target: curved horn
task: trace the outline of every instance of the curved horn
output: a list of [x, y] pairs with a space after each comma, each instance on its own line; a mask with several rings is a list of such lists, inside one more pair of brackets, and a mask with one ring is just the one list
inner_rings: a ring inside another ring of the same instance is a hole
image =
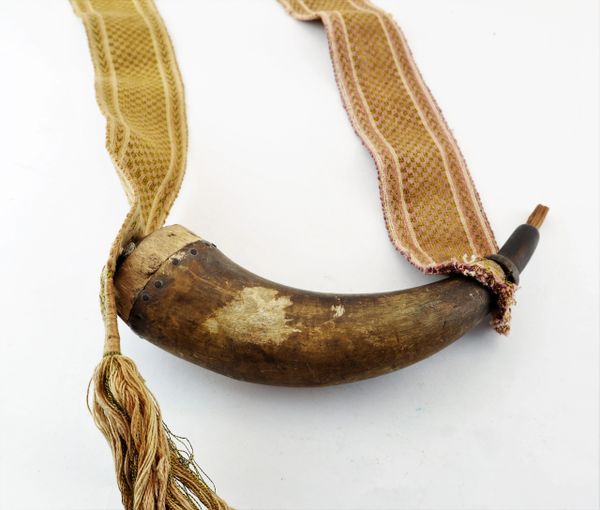
[[[493, 298], [485, 288], [473, 280], [460, 277], [451, 277], [428, 285], [400, 291], [370, 294], [335, 294], [304, 291], [274, 283], [247, 271], [224, 256], [212, 243], [202, 240], [181, 226], [176, 225], [161, 229], [145, 238], [122, 263], [115, 277], [120, 315], [136, 333], [162, 348], [189, 361], [236, 379], [275, 385], [304, 386], [338, 384], [380, 375], [406, 366], [428, 357], [453, 342], [480, 322], [491, 310]], [[520, 226], [495, 258], [514, 278], [523, 269], [536, 246], [539, 234], [535, 226], [528, 224]]]

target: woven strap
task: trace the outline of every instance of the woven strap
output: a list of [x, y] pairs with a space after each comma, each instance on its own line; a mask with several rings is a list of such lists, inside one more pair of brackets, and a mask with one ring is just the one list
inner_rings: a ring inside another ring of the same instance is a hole
[[[117, 479], [126, 510], [226, 510], [228, 506], [203, 479], [192, 453], [183, 451], [176, 436], [163, 424], [160, 409], [132, 360], [121, 355], [113, 278], [119, 257], [139, 239], [162, 226], [181, 185], [186, 163], [187, 135], [183, 87], [170, 39], [152, 0], [70, 0], [86, 28], [95, 71], [97, 100], [107, 120], [106, 145], [126, 191], [131, 207], [112, 246], [102, 277], [101, 303], [106, 328], [105, 355], [94, 372], [92, 414], [112, 449]], [[514, 289], [497, 264], [484, 258], [497, 251], [495, 241], [461, 154], [436, 105], [419, 74], [400, 31], [390, 16], [363, 0], [280, 0], [292, 15], [303, 20], [321, 19], [327, 30], [336, 77], [350, 120], [377, 164], [384, 217], [392, 242], [417, 268], [430, 273], [458, 272], [473, 277], [497, 293], [498, 311], [493, 324], [499, 332], [507, 332]]]
[[106, 329], [105, 352], [120, 351], [113, 277], [118, 256], [125, 250], [128, 244], [160, 228], [163, 224], [180, 188], [185, 170], [187, 146], [187, 131], [183, 87], [172, 46], [164, 24], [151, 0], [71, 0], [76, 12], [82, 18], [86, 30], [96, 77], [96, 96], [101, 110], [107, 119], [106, 146], [120, 177], [130, 203], [130, 210], [113, 244], [102, 277], [101, 303]]
[[390, 15], [362, 0], [283, 0], [283, 4], [294, 17], [304, 20], [321, 19], [327, 31], [334, 67], [343, 101], [355, 130], [373, 156], [379, 173], [381, 198], [387, 226], [392, 242], [410, 261], [423, 270], [429, 270], [453, 259], [465, 256], [485, 256], [497, 251], [495, 240], [461, 154], [442, 116], [418, 71], [402, 34]]
[[[363, 0], [280, 0], [295, 18], [306, 20], [320, 19], [326, 28], [335, 72], [342, 98], [354, 128], [372, 155], [378, 169], [382, 206], [391, 241], [417, 268], [430, 273], [461, 272], [475, 277], [501, 295], [497, 329], [506, 332], [513, 289], [495, 265], [484, 261], [485, 257], [497, 251], [496, 243], [471, 178], [454, 139], [417, 69], [401, 32], [390, 15]], [[85, 25], [95, 70], [98, 103], [107, 120], [106, 145], [124, 185], [131, 208], [115, 240], [104, 272], [102, 297], [107, 336], [105, 351], [119, 351], [114, 289], [112, 280], [118, 257], [129, 243], [161, 227], [179, 190], [185, 168], [187, 136], [183, 88], [172, 46], [162, 20], [151, 0], [71, 0]]]

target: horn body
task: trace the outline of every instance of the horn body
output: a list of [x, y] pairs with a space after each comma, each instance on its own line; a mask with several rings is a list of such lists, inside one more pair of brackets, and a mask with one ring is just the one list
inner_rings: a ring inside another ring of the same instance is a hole
[[[407, 290], [368, 294], [336, 294], [305, 291], [278, 284], [253, 274], [231, 261], [211, 243], [201, 239], [181, 226], [175, 225], [160, 230], [146, 237], [121, 263], [115, 277], [119, 315], [136, 333], [162, 348], [184, 359], [233, 378], [263, 384], [293, 386], [316, 386], [346, 383], [387, 373], [424, 359], [450, 344], [479, 323], [491, 310], [494, 300], [491, 294], [476, 281], [458, 276]], [[523, 224], [527, 231], [524, 238], [512, 243], [513, 249], [532, 253], [539, 235], [536, 228]]]

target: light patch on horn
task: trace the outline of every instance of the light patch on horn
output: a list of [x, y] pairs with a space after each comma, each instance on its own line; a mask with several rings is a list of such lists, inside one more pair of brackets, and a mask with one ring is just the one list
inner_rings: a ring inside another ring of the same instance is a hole
[[222, 334], [232, 338], [238, 338], [251, 341], [266, 341], [279, 344], [286, 340], [290, 335], [301, 330], [292, 327], [287, 323], [291, 320], [286, 318], [285, 309], [293, 304], [289, 296], [277, 296], [277, 290], [261, 287], [249, 287], [242, 290], [229, 303], [215, 311], [203, 324], [204, 328], [211, 334]]
[[345, 309], [343, 305], [339, 304], [337, 305], [333, 306], [332, 304], [331, 309], [333, 316], [332, 318], [338, 318], [345, 314]]

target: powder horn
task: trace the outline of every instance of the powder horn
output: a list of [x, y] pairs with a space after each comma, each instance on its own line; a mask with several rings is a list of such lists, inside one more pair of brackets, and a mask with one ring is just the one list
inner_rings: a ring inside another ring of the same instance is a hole
[[[180, 226], [174, 224], [146, 236], [120, 263], [115, 278], [119, 315], [136, 333], [162, 348], [189, 361], [233, 378], [258, 383], [289, 386], [314, 386], [340, 384], [385, 374], [421, 360], [444, 348], [474, 327], [494, 309], [494, 295], [475, 280], [460, 276], [454, 276], [426, 285], [405, 290], [367, 294], [336, 294], [305, 291], [278, 284], [253, 274], [231, 261], [211, 243], [204, 240]], [[489, 257], [502, 267], [506, 275], [516, 283], [538, 243], [540, 226], [548, 209], [539, 205], [526, 223], [519, 226], [498, 253]]]

